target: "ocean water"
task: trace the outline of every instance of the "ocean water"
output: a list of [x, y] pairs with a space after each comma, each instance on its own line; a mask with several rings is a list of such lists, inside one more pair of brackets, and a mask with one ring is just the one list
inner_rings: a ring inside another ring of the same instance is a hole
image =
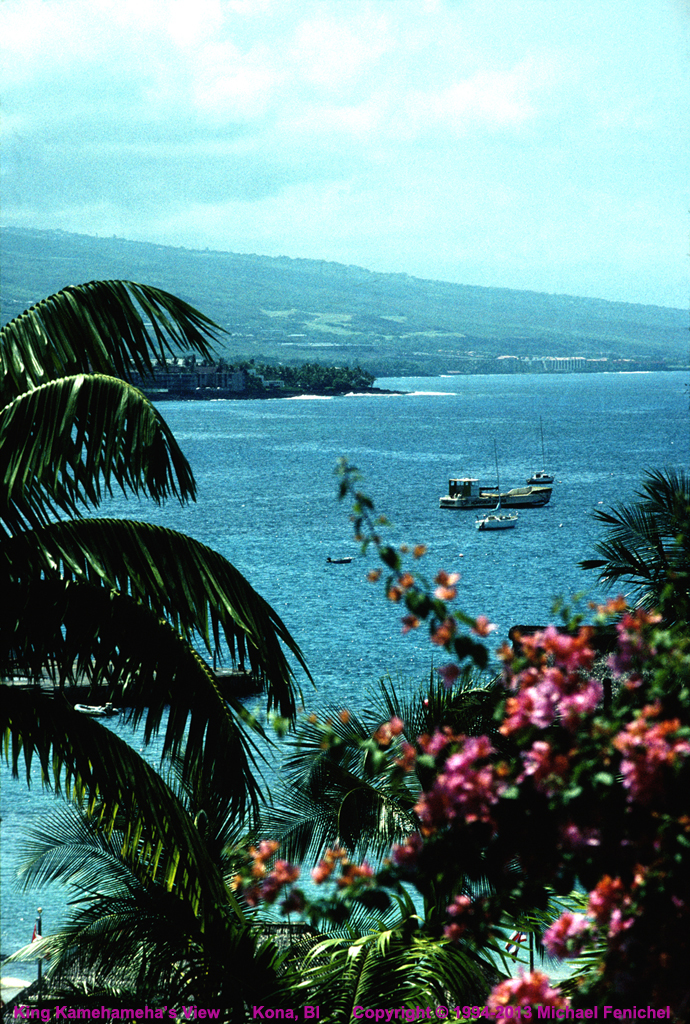
[[[638, 373], [381, 379], [376, 385], [406, 393], [380, 396], [355, 395], [330, 399], [283, 399], [163, 403], [162, 410], [193, 467], [200, 491], [197, 503], [184, 507], [172, 502], [162, 508], [114, 497], [102, 513], [151, 520], [188, 533], [227, 556], [279, 613], [305, 652], [317, 688], [301, 679], [305, 706], [311, 708], [325, 700], [355, 707], [367, 699], [367, 688], [386, 673], [418, 683], [428, 674], [434, 653], [423, 631], [401, 636], [400, 609], [383, 599], [382, 585], [367, 582], [366, 575], [377, 564], [373, 556], [359, 558], [347, 504], [337, 501], [336, 461], [344, 456], [364, 474], [362, 487], [391, 522], [390, 541], [427, 544], [429, 552], [416, 567], [432, 578], [439, 568], [460, 573], [458, 606], [471, 615], [486, 613], [499, 628], [490, 640], [496, 648], [513, 624], [549, 622], [554, 597], [586, 591], [588, 600], [604, 597], [594, 578], [577, 567], [578, 560], [589, 556], [602, 528], [591, 518], [592, 509], [632, 499], [645, 468], [690, 466], [687, 373]], [[65, 911], [63, 893], [50, 890], [22, 893], [17, 884], [22, 829], [49, 812], [53, 798], [10, 778], [3, 765], [1, 800], [2, 954], [7, 954], [30, 939], [37, 905], [43, 906], [46, 932], [57, 926]], [[449, 476], [476, 476], [489, 484], [495, 481], [494, 446], [496, 442], [502, 488], [519, 485], [542, 464], [540, 417], [543, 423], [547, 468], [556, 475], [550, 505], [520, 512], [517, 529], [501, 533], [477, 533], [472, 512], [439, 510], [438, 497], [446, 493]], [[34, 978], [35, 969], [17, 964], [10, 970], [13, 976]], [[351, 564], [330, 566], [325, 559], [355, 555]]]

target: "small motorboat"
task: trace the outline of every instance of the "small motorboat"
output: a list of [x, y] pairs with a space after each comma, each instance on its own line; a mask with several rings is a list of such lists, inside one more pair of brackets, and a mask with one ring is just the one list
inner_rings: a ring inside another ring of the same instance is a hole
[[494, 440], [498, 496], [498, 504], [487, 514], [478, 518], [475, 523], [476, 528], [481, 531], [492, 530], [504, 530], [514, 528], [517, 523], [518, 517], [517, 513], [505, 513], [500, 511], [502, 506], [498, 468], [498, 463], [496, 442]]
[[74, 710], [92, 717], [110, 717], [121, 714], [119, 709], [114, 708], [111, 701], [105, 704], [97, 706], [93, 705], [86, 705], [78, 703], [74, 705]]
[[350, 557], [335, 558], [327, 557], [326, 559], [327, 563], [334, 564], [348, 564], [352, 562], [354, 558]]
[[481, 531], [492, 530], [502, 530], [514, 528], [517, 523], [518, 517], [517, 513], [512, 514], [506, 513], [500, 513], [500, 504], [493, 512], [483, 517], [476, 520], [476, 529]]

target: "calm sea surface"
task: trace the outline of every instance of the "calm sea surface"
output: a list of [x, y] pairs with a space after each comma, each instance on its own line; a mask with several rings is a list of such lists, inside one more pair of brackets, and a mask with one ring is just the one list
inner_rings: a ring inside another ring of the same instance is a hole
[[[357, 555], [347, 505], [337, 501], [336, 459], [345, 455], [364, 474], [364, 489], [392, 522], [391, 541], [428, 544], [429, 553], [418, 566], [432, 577], [439, 568], [462, 573], [458, 606], [470, 614], [486, 613], [498, 627], [495, 648], [515, 623], [546, 623], [554, 597], [586, 590], [588, 598], [601, 598], [593, 577], [576, 567], [602, 533], [590, 510], [633, 498], [644, 468], [690, 466], [687, 373], [402, 378], [378, 380], [378, 387], [407, 391], [403, 395], [165, 403], [161, 408], [194, 469], [200, 497], [192, 508], [171, 504], [162, 509], [125, 499], [112, 500], [103, 513], [150, 520], [188, 533], [227, 556], [279, 613], [303, 649], [318, 687], [302, 686], [307, 708], [324, 699], [354, 706], [366, 699], [366, 688], [387, 672], [418, 682], [430, 671], [431, 648], [422, 631], [401, 637], [400, 610], [385, 601], [380, 588], [365, 581], [374, 556], [344, 565], [328, 565], [325, 558]], [[2, 766], [2, 953], [9, 953], [30, 939], [37, 905], [43, 905], [46, 932], [54, 928], [64, 914], [64, 897], [50, 889], [21, 894], [16, 882], [22, 826], [39, 823], [53, 799], [12, 779]], [[503, 533], [477, 533], [472, 512], [441, 511], [437, 505], [450, 476], [475, 476], [488, 483], [495, 482], [494, 445], [496, 441], [502, 487], [521, 485], [543, 463], [538, 418], [543, 418], [547, 466], [556, 476], [551, 502], [545, 508], [520, 512], [517, 529]], [[10, 974], [32, 979], [36, 969], [16, 964]]]

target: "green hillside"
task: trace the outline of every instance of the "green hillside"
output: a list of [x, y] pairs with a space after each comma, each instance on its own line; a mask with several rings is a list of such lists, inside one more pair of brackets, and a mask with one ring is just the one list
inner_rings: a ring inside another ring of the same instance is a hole
[[[417, 373], [470, 372], [501, 356], [602, 358], [643, 360], [671, 366], [688, 366], [688, 314], [682, 310], [422, 280], [402, 274], [378, 274], [359, 267], [319, 261], [196, 250], [61, 232], [4, 228], [2, 235], [2, 318], [5, 323], [34, 302], [68, 284], [100, 278], [126, 278], [154, 284], [182, 296], [216, 320], [229, 332], [223, 354], [227, 359], [359, 365], [377, 375]], [[518, 366], [517, 360], [502, 360], [501, 367]]]

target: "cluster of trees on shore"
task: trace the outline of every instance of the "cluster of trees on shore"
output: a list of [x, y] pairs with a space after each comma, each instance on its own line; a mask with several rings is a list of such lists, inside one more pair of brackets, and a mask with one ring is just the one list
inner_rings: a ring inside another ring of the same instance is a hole
[[[520, 1016], [513, 1007], [570, 1007], [581, 1016], [592, 1006], [670, 1005], [678, 1021], [690, 1015], [686, 978], [690, 949], [690, 479], [685, 472], [649, 472], [636, 502], [598, 513], [607, 535], [585, 568], [636, 587], [632, 606], [618, 599], [592, 611], [593, 626], [574, 615], [504, 651], [500, 678], [485, 677], [491, 622], [455, 610], [455, 578], [438, 567], [430, 583], [417, 569], [425, 547], [395, 548], [382, 540], [385, 524], [350, 467], [342, 467], [341, 496], [351, 499], [357, 537], [378, 555], [386, 598], [401, 606], [403, 630], [428, 629], [432, 649], [448, 658], [417, 693], [406, 695], [387, 682], [367, 708], [334, 708], [300, 719], [297, 668], [310, 677], [302, 653], [277, 614], [227, 560], [184, 534], [147, 524], [94, 518], [103, 489], [118, 487], [157, 501], [195, 499], [194, 475], [158, 409], [127, 380], [132, 368], [149, 377], [158, 361], [182, 350], [210, 359], [215, 325], [189, 305], [158, 289], [124, 282], [97, 282], [53, 295], [1, 329], [0, 558], [5, 599], [0, 616], [0, 671], [40, 675], [49, 664], [56, 677], [55, 694], [1, 685], [0, 717], [5, 753], [15, 772], [38, 760], [44, 783], [65, 794], [64, 806], [32, 836], [27, 881], [60, 880], [80, 893], [69, 925], [20, 954], [46, 960], [50, 987], [86, 1007], [117, 999], [120, 1005], [218, 1006], [225, 1021], [244, 1021], [253, 1008], [320, 1007], [320, 1021], [349, 1022], [354, 1007], [449, 1006], [452, 1019], [473, 1019], [487, 1005], [494, 1016]], [[250, 716], [212, 666], [225, 648], [262, 683], [269, 720], [288, 743], [283, 792], [268, 800], [257, 771], [256, 737], [266, 738], [265, 724]], [[129, 708], [146, 741], [164, 729], [163, 760], [159, 772], [116, 734], [70, 708], [59, 691], [77, 675], [90, 677], [97, 699]], [[538, 969], [511, 978], [515, 957], [505, 946], [517, 932], [516, 945], [576, 961], [569, 982], [554, 987]], [[608, 691], [594, 672], [599, 631], [613, 624]], [[282, 930], [267, 922], [267, 907], [288, 922]], [[311, 871], [312, 889], [299, 883]]]
[[280, 363], [276, 365], [256, 364], [255, 371], [267, 380], [279, 380], [287, 389], [303, 391], [308, 393], [323, 392], [341, 393], [353, 390], [372, 387], [375, 379], [374, 375], [364, 370], [358, 365], [351, 368], [347, 366], [331, 366], [313, 362], [308, 362], [303, 364], [293, 365]]

